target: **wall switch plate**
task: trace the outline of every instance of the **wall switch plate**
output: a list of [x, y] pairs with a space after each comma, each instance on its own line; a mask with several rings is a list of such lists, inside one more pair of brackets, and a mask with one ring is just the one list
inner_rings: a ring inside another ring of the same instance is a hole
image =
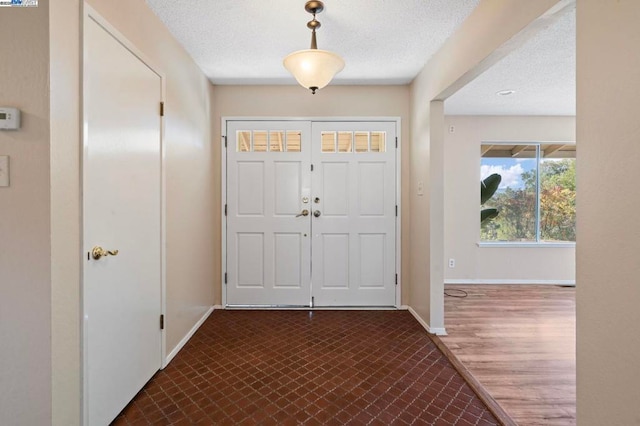
[[9, 156], [0, 156], [0, 187], [8, 187], [9, 185]]
[[424, 185], [422, 181], [419, 181], [417, 185], [417, 194], [418, 196], [422, 196], [424, 193]]

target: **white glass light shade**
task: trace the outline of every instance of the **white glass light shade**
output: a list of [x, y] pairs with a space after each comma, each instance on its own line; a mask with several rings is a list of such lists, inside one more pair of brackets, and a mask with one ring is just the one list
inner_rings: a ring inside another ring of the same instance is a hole
[[283, 63], [285, 67], [296, 79], [300, 85], [306, 88], [315, 88], [320, 89], [326, 86], [332, 79], [335, 75], [343, 69], [345, 64], [342, 58], [333, 52], [316, 49], [308, 49], [294, 52], [284, 58]]

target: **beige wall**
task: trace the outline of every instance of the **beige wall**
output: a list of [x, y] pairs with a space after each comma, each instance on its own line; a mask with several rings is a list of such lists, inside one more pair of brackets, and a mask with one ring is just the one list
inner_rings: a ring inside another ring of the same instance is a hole
[[[219, 172], [212, 162], [211, 137], [211, 100], [214, 89], [196, 65], [142, 0], [117, 1], [91, 0], [89, 4], [140, 50], [165, 76], [166, 90], [165, 127], [167, 279], [167, 353], [173, 349], [214, 302], [213, 289], [221, 274], [213, 261], [218, 243], [214, 238], [217, 225], [212, 219], [214, 182]], [[79, 109], [79, 68], [80, 0], [60, 0], [51, 4], [51, 40], [51, 54], [52, 128], [52, 208], [52, 281], [54, 308], [52, 322], [45, 321], [47, 328], [51, 323], [53, 362], [53, 425], [71, 425], [80, 423], [80, 313], [79, 234], [79, 176], [80, 143], [77, 116]], [[24, 407], [34, 407], [28, 399], [21, 402]]]
[[16, 131], [0, 131], [0, 155], [10, 155], [10, 187], [0, 187], [0, 425], [48, 424], [51, 413], [51, 355], [50, 332], [51, 296], [50, 290], [49, 125], [48, 67], [49, 63], [48, 2], [41, 0], [39, 8], [0, 8], [0, 80], [0, 105], [16, 107], [22, 111], [22, 128]]
[[520, 247], [516, 248], [478, 247], [480, 232], [478, 217], [479, 207], [479, 192], [480, 146], [483, 141], [562, 142], [575, 142], [575, 117], [459, 116], [446, 116], [446, 129], [454, 126], [454, 133], [445, 132], [445, 230], [444, 259], [455, 258], [456, 268], [445, 268], [445, 280], [504, 280], [547, 281], [575, 281], [575, 247], [556, 248], [550, 247]]
[[[444, 134], [442, 101], [514, 49], [544, 24], [549, 22], [549, 16], [556, 12], [554, 5], [562, 8], [567, 1], [549, 0], [531, 2], [522, 0], [483, 0], [454, 34], [448, 39], [440, 50], [430, 59], [411, 85], [411, 125], [412, 143], [410, 149], [410, 199], [411, 216], [410, 269], [409, 276], [411, 297], [410, 304], [421, 318], [437, 331], [442, 331], [444, 324], [443, 292], [444, 272], [444, 190]], [[424, 185], [424, 195], [418, 195], [418, 185], [421, 181]]]
[[[408, 195], [405, 183], [408, 178], [409, 148], [409, 86], [345, 86], [331, 85], [313, 94], [299, 86], [215, 86], [215, 92], [213, 112], [214, 140], [221, 142], [221, 117], [386, 117], [400, 117], [402, 121], [401, 137], [402, 177], [403, 184], [401, 197], [402, 209], [402, 275], [406, 276], [408, 269], [407, 241], [409, 240], [409, 208], [406, 202]], [[220, 224], [221, 181], [219, 175], [214, 183], [216, 205], [214, 211], [213, 219], [215, 224]], [[221, 163], [220, 145], [214, 144], [215, 163], [217, 168]], [[402, 303], [406, 303], [409, 297], [406, 284], [402, 286]], [[221, 303], [221, 287], [216, 285], [216, 303]], [[218, 231], [215, 238], [219, 241], [220, 235]], [[215, 261], [219, 262], [220, 254]]]
[[640, 425], [640, 364], [637, 359], [640, 348], [640, 234], [638, 184], [640, 157], [640, 126], [638, 102], [640, 98], [640, 53], [640, 3], [636, 0], [577, 0], [577, 135], [579, 142], [577, 169], [578, 192], [577, 292], [577, 414], [579, 425]]

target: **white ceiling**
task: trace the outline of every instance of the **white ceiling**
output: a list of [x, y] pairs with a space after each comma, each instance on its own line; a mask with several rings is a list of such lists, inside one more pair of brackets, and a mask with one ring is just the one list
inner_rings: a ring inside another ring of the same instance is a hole
[[[445, 114], [522, 115], [575, 115], [576, 103], [575, 75], [576, 71], [575, 36], [576, 25], [575, 18], [575, 7], [558, 18], [554, 24], [538, 33], [517, 50], [508, 55], [484, 73], [450, 97], [445, 102]], [[496, 95], [501, 90], [515, 90], [513, 94], [506, 96]]]
[[[294, 78], [283, 68], [282, 59], [290, 52], [309, 48], [310, 32], [305, 25], [312, 17], [304, 9], [305, 0], [273, 0], [262, 2], [247, 0], [145, 0], [214, 84], [296, 84]], [[345, 68], [331, 84], [405, 84], [411, 82], [427, 61], [477, 5], [480, 0], [324, 0], [325, 10], [316, 17], [323, 24], [318, 33], [318, 48], [337, 52], [346, 60]], [[445, 102], [445, 111], [449, 114], [518, 114], [575, 115], [575, 17], [572, 12], [528, 42], [518, 51], [508, 56]], [[498, 97], [495, 92], [503, 89], [516, 90], [515, 95]]]

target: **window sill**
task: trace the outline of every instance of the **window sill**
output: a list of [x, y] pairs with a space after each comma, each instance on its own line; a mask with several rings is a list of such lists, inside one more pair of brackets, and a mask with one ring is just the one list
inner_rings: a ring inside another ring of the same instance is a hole
[[476, 246], [483, 248], [487, 247], [494, 248], [575, 248], [575, 242], [478, 242]]

